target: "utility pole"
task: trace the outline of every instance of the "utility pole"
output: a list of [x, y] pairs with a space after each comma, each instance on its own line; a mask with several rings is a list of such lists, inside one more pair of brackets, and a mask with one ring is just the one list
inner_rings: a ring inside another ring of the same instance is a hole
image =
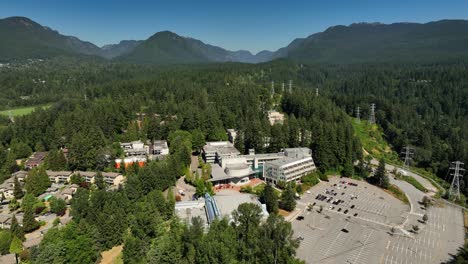
[[454, 173], [452, 173], [453, 177], [449, 192], [449, 196], [451, 197], [455, 197], [459, 199], [460, 199], [460, 185], [459, 178], [462, 177], [462, 172], [466, 170], [463, 168], [464, 163], [459, 161], [454, 161], [456, 162], [452, 162], [452, 167], [451, 165], [450, 170], [454, 170]]
[[356, 110], [356, 122], [359, 123], [360, 123], [360, 107], [358, 106]]
[[292, 91], [292, 80], [289, 80], [288, 85], [289, 92], [291, 95]]
[[409, 147], [411, 146], [407, 146], [405, 147], [404, 147], [402, 152], [401, 153], [403, 156], [404, 154], [404, 168], [408, 169], [408, 168], [410, 164], [409, 164], [412, 159], [412, 155], [414, 155], [413, 148]]
[[370, 107], [369, 123], [371, 124], [375, 124], [376, 120], [375, 119], [375, 105], [373, 102]]

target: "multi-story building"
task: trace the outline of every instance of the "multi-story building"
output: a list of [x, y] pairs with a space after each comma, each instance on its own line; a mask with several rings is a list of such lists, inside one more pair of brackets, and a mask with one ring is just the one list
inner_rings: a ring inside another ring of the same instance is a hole
[[72, 172], [70, 171], [53, 171], [47, 170], [46, 173], [48, 176], [51, 182], [56, 183], [68, 183], [72, 174]]
[[312, 172], [316, 169], [313, 159], [311, 155], [311, 150], [307, 148], [297, 148], [293, 149], [285, 149], [284, 153], [285, 155], [284, 157], [276, 160], [270, 161], [265, 162], [263, 175], [266, 181], [271, 183], [276, 184], [280, 181], [288, 182], [300, 179], [302, 177]]
[[234, 146], [231, 142], [227, 141], [220, 141], [216, 142], [207, 142], [205, 146], [203, 147], [202, 151], [202, 155], [206, 163], [221, 163], [222, 158], [225, 157], [234, 157], [239, 155], [240, 153]]
[[45, 158], [47, 154], [47, 152], [36, 152], [32, 154], [25, 163], [24, 167], [28, 170], [32, 169], [36, 167], [37, 167], [43, 163]]
[[149, 151], [150, 155], [161, 156], [167, 155], [169, 154], [169, 150], [168, 145], [166, 140], [156, 140], [151, 144], [149, 146]]
[[149, 147], [144, 144], [143, 142], [139, 141], [131, 141], [133, 142], [120, 143], [122, 149], [124, 150], [125, 156], [146, 156], [149, 152]]

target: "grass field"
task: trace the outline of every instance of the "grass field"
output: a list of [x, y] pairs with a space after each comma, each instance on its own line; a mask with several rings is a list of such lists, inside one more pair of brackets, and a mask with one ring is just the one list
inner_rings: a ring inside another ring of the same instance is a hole
[[48, 104], [47, 105], [29, 106], [31, 107], [16, 108], [0, 111], [0, 115], [8, 116], [10, 115], [10, 111], [13, 117], [26, 115], [31, 113], [32, 112], [37, 108], [40, 107], [44, 109], [48, 108], [52, 105]]
[[362, 120], [358, 123], [354, 117], [351, 121], [353, 126], [355, 135], [359, 138], [364, 149], [366, 153], [378, 159], [383, 158], [387, 161], [391, 161], [398, 162], [398, 155], [393, 151], [384, 138], [382, 130], [376, 125], [370, 124], [365, 120]]

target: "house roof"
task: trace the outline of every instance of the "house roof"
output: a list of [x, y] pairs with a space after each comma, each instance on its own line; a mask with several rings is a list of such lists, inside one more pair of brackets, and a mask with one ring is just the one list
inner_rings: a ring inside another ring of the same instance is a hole
[[0, 214], [0, 223], [4, 223], [8, 221], [11, 217], [12, 216], [8, 215]]
[[88, 171], [76, 171], [72, 174], [76, 174], [74, 175], [79, 174], [80, 176], [87, 177], [92, 177], [96, 176], [97, 173], [96, 172]]
[[105, 177], [115, 178], [121, 175], [121, 174], [113, 172], [102, 172], [102, 176]]
[[28, 248], [39, 245], [43, 238], [43, 236], [39, 236], [39, 237], [29, 239], [24, 242], [23, 241], [23, 246], [24, 248]]
[[15, 177], [19, 178], [23, 178], [27, 177], [28, 173], [27, 171], [21, 170], [13, 173], [12, 172], [12, 176]]
[[26, 166], [31, 165], [37, 165], [41, 162], [42, 162], [45, 157], [47, 154], [47, 152], [36, 152], [32, 154], [26, 162], [25, 164]]
[[70, 171], [56, 171], [46, 170], [46, 174], [50, 177], [63, 176], [67, 176], [67, 177], [71, 175], [73, 173]]

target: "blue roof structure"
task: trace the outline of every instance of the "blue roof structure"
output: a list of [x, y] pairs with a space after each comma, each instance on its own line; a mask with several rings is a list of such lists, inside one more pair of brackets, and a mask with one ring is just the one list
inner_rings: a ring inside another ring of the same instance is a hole
[[209, 224], [210, 223], [217, 218], [220, 217], [220, 213], [215, 200], [207, 193], [205, 195], [205, 206], [207, 214], [207, 219]]

